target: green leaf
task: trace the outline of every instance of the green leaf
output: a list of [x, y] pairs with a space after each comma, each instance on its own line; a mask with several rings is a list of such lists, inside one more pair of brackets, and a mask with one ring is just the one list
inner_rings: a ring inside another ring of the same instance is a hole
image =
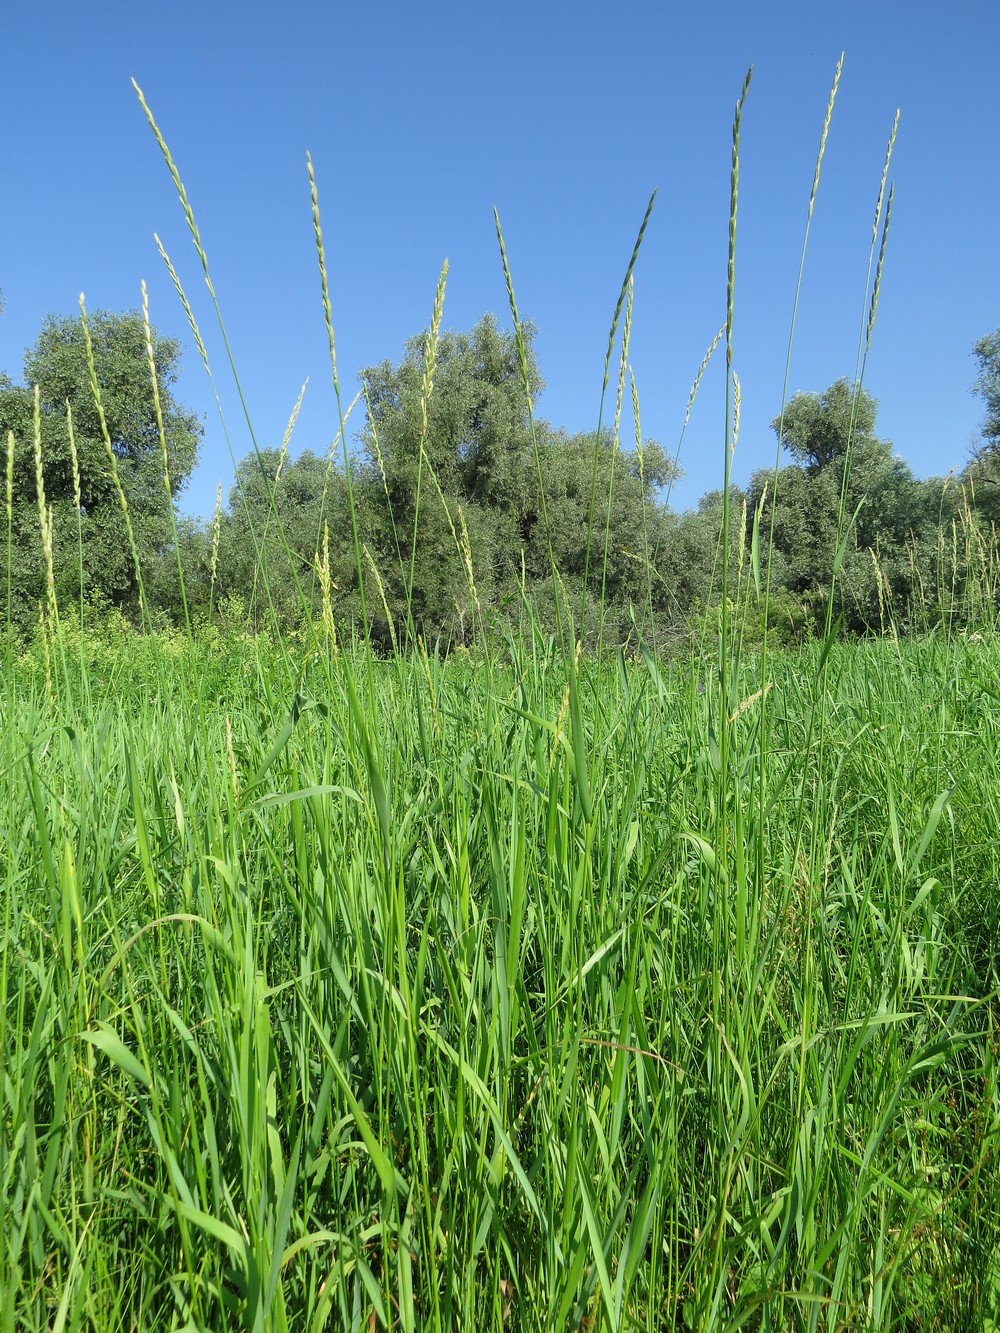
[[135, 1082], [148, 1089], [152, 1082], [151, 1077], [134, 1054], [127, 1048], [115, 1031], [105, 1024], [101, 1024], [98, 1029], [80, 1033], [81, 1039], [88, 1042], [99, 1049], [124, 1073]]

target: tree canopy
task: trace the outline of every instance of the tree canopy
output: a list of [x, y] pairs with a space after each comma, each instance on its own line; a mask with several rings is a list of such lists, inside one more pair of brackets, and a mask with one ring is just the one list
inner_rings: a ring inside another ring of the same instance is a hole
[[[0, 439], [13, 438], [10, 530], [12, 619], [28, 631], [46, 594], [37, 491], [34, 438], [39, 438], [59, 605], [75, 603], [81, 590], [92, 603], [137, 612], [137, 574], [108, 452], [125, 495], [146, 591], [162, 619], [222, 615], [223, 622], [286, 631], [331, 608], [340, 632], [367, 632], [387, 650], [412, 630], [428, 642], [463, 643], [479, 624], [504, 629], [530, 605], [536, 624], [554, 631], [564, 606], [588, 605], [604, 609], [587, 624], [587, 634], [624, 644], [638, 622], [652, 638], [688, 627], [720, 596], [722, 495], [712, 491], [693, 512], [669, 513], [661, 496], [675, 469], [655, 439], [627, 449], [611, 430], [571, 432], [556, 428], [534, 412], [543, 387], [531, 325], [523, 330], [530, 408], [516, 338], [489, 315], [468, 331], [440, 334], [432, 394], [425, 399], [425, 332], [408, 340], [398, 361], [383, 360], [360, 373], [368, 412], [352, 465], [354, 516], [340, 457], [307, 448], [295, 455], [266, 446], [240, 461], [227, 504], [211, 525], [170, 512], [196, 460], [202, 425], [174, 396], [181, 352], [176, 341], [152, 335], [164, 435], [158, 427], [140, 314], [91, 315], [89, 325], [108, 443], [95, 404], [79, 320], [49, 318], [25, 358], [22, 385], [0, 374]], [[981, 374], [975, 386], [987, 405], [982, 448], [959, 478], [919, 481], [876, 430], [878, 401], [843, 377], [819, 393], [796, 393], [772, 426], [792, 461], [730, 490], [729, 558], [744, 572], [748, 550], [769, 571], [770, 611], [796, 634], [822, 622], [830, 592], [848, 627], [865, 633], [919, 614], [957, 613], [971, 569], [989, 544], [1000, 488], [1000, 330], [975, 344]], [[745, 612], [755, 604], [738, 578]], [[361, 543], [360, 588], [354, 527]], [[164, 487], [164, 451], [171, 489]]]
[[[46, 502], [53, 508], [53, 542], [63, 557], [56, 561], [60, 574], [78, 586], [78, 544], [82, 544], [83, 582], [91, 598], [129, 608], [136, 604], [136, 573], [91, 383], [80, 319], [49, 317], [36, 342], [25, 354], [23, 385], [0, 378], [0, 439], [14, 438], [12, 524], [14, 542], [25, 555], [16, 561], [15, 598], [19, 619], [32, 616], [39, 593], [39, 562], [30, 558], [39, 544], [35, 454], [34, 396], [38, 389], [40, 440]], [[122, 314], [99, 312], [88, 316], [95, 370], [110, 445], [127, 503], [141, 563], [150, 560], [169, 537], [171, 511], [164, 483], [164, 444], [172, 494], [180, 494], [193, 468], [202, 431], [201, 422], [176, 402], [172, 389], [179, 371], [180, 345], [153, 332], [153, 348], [163, 425], [163, 442], [160, 437], [141, 314], [133, 311]]]

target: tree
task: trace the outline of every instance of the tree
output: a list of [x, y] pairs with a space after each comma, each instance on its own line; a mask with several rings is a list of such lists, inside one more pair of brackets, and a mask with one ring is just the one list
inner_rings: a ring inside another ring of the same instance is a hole
[[[408, 340], [398, 366], [386, 361], [362, 371], [371, 412], [362, 439], [369, 464], [358, 493], [365, 516], [366, 538], [379, 567], [382, 589], [372, 588], [368, 603], [377, 621], [383, 592], [397, 627], [405, 623], [410, 610], [424, 636], [461, 634], [474, 606], [462, 544], [467, 535], [477, 582], [476, 595], [489, 602], [518, 577], [524, 525], [535, 508], [530, 424], [516, 340], [488, 314], [468, 333], [445, 332], [440, 337], [425, 437], [421, 403], [426, 333]], [[534, 397], [543, 385], [532, 348], [533, 330], [526, 325], [524, 333], [529, 380]], [[408, 604], [411, 567], [413, 573], [412, 604]], [[421, 478], [419, 511], [417, 505], [417, 478]]]
[[293, 459], [283, 458], [279, 450], [265, 448], [240, 460], [220, 536], [216, 599], [239, 598], [255, 627], [271, 627], [275, 615], [281, 629], [299, 624], [305, 612], [303, 596], [311, 614], [318, 610], [317, 560], [323, 557], [325, 531], [331, 578], [336, 586], [334, 604], [342, 624], [355, 611], [356, 576], [344, 476], [342, 471], [308, 449]]
[[[578, 607], [587, 555], [588, 517], [596, 462], [596, 499], [589, 566], [589, 593], [614, 608], [612, 634], [628, 633], [630, 601], [644, 607], [648, 599], [647, 546], [652, 548], [657, 493], [672, 474], [672, 466], [655, 440], [645, 441], [642, 458], [615, 445], [610, 432], [567, 434], [536, 418], [534, 443], [519, 352], [514, 335], [501, 330], [494, 316], [485, 316], [469, 333], [445, 333], [440, 340], [425, 437], [421, 404], [426, 334], [409, 340], [399, 365], [384, 362], [363, 372], [371, 413], [363, 439], [369, 465], [359, 491], [367, 542], [378, 558], [381, 585], [368, 596], [369, 608], [378, 622], [383, 594], [397, 629], [410, 615], [424, 636], [461, 637], [469, 625], [476, 600], [493, 615], [505, 607], [520, 608], [522, 576], [543, 624], [555, 627], [548, 542], [571, 606]], [[533, 402], [543, 387], [533, 347], [533, 328], [523, 328], [528, 381]], [[607, 565], [603, 559], [609, 494], [611, 506]], [[541, 501], [539, 475], [546, 499], [547, 529]], [[422, 477], [418, 512], [417, 476]], [[470, 587], [469, 563], [477, 586]]]
[[797, 392], [788, 404], [782, 417], [776, 418], [772, 424], [782, 446], [810, 473], [814, 473], [846, 456], [852, 436], [856, 453], [875, 441], [874, 428], [877, 412], [877, 401], [861, 387], [854, 391], [845, 377], [841, 378], [821, 394]]
[[[81, 323], [78, 319], [48, 317], [36, 343], [25, 355], [22, 387], [0, 376], [0, 440], [11, 430], [15, 439], [12, 509], [15, 551], [15, 585], [18, 619], [32, 618], [42, 579], [39, 547], [33, 422], [35, 385], [39, 389], [40, 433], [46, 502], [51, 506], [61, 595], [79, 587], [78, 537], [83, 539], [83, 588], [90, 597], [134, 612], [137, 602], [137, 582], [124, 519], [91, 387]], [[105, 420], [142, 565], [151, 560], [170, 538], [170, 508], [165, 491], [163, 449], [158, 431], [142, 316], [135, 311], [121, 314], [97, 312], [88, 319]], [[199, 420], [175, 401], [172, 387], [177, 380], [180, 344], [153, 332], [153, 348], [171, 488], [175, 496], [183, 489], [194, 465], [202, 429]], [[67, 420], [67, 404], [72, 412], [77, 459], [75, 477]]]
[[993, 332], [979, 339], [973, 349], [979, 365], [979, 374], [972, 390], [985, 400], [987, 411], [981, 428], [983, 437], [989, 447], [995, 448], [1000, 446], [1000, 327]]
[[[839, 604], [850, 624], [860, 629], [881, 623], [880, 584], [884, 598], [886, 580], [896, 604], [908, 596], [910, 575], [906, 549], [928, 523], [928, 502], [905, 461], [893, 455], [891, 444], [876, 437], [877, 401], [865, 390], [841, 378], [821, 394], [797, 393], [772, 425], [782, 445], [794, 456], [795, 464], [779, 471], [774, 517], [774, 566], [781, 585], [817, 611], [828, 595], [840, 522], [851, 523], [839, 584]], [[772, 474], [761, 471], [752, 478], [747, 512], [752, 515], [768, 487], [761, 532], [770, 533], [774, 498], [770, 491]]]
[[986, 404], [986, 415], [981, 426], [981, 442], [971, 450], [971, 456], [962, 478], [970, 484], [970, 493], [974, 500], [974, 509], [987, 524], [1000, 522], [1000, 328], [976, 342], [973, 350], [979, 365], [979, 374], [973, 386], [973, 392], [981, 396]]

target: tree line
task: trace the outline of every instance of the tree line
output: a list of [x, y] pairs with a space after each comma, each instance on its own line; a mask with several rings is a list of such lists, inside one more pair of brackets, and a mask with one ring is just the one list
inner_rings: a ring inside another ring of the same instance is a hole
[[723, 538], [733, 567], [754, 573], [743, 607], [751, 632], [767, 616], [772, 632], [790, 640], [821, 627], [836, 562], [835, 611], [855, 633], [922, 627], [941, 616], [975, 618], [994, 595], [996, 525], [1000, 515], [1000, 329], [976, 343], [977, 391], [987, 406], [980, 447], [946, 478], [920, 479], [876, 432], [876, 400], [842, 378], [820, 393], [797, 393], [773, 424], [787, 461], [730, 492], [730, 531], [722, 534], [723, 495], [709, 492], [692, 512], [674, 513], [662, 498], [677, 469], [657, 440], [638, 438], [628, 446], [611, 430], [571, 434], [531, 416], [523, 375], [535, 400], [543, 387], [529, 326], [521, 346], [488, 315], [468, 332], [440, 335], [432, 394], [426, 394], [424, 334], [409, 340], [399, 361], [370, 366], [361, 375], [365, 419], [348, 477], [339, 456], [266, 447], [241, 460], [227, 502], [210, 521], [181, 517], [174, 507], [195, 465], [203, 425], [175, 397], [181, 347], [145, 327], [138, 312], [90, 316], [90, 357], [80, 320], [49, 318], [25, 358], [22, 384], [0, 374], [0, 441], [6, 442], [7, 622], [25, 636], [37, 625], [51, 566], [57, 606], [93, 617], [113, 608], [132, 620], [289, 632], [327, 616], [332, 631], [348, 637], [364, 630], [386, 651], [411, 632], [452, 647], [470, 640], [477, 628], [530, 614], [546, 629], [555, 630], [562, 608], [600, 607], [588, 623], [609, 642], [623, 644], [640, 632], [656, 641], [686, 630], [717, 600]]

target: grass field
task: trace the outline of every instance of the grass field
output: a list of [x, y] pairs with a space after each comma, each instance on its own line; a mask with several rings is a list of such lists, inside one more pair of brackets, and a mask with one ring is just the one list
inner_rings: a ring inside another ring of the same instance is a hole
[[[770, 658], [770, 691], [759, 696], [759, 661], [735, 664], [728, 724], [709, 660], [564, 663], [543, 641], [515, 641], [494, 656], [308, 659], [262, 643], [137, 637], [68, 646], [62, 687], [47, 690], [41, 653], [23, 658], [3, 676], [0, 793], [3, 857], [3, 1112], [0, 1268], [4, 1329], [111, 1328], [989, 1328], [1000, 1307], [999, 1039], [1000, 649], [994, 640], [853, 644], [834, 649], [817, 695], [818, 651]], [[719, 735], [728, 732], [731, 782], [721, 789]]]
[[[718, 603], [670, 654], [580, 650], [568, 603], [556, 637], [542, 635], [526, 601], [521, 625], [498, 631], [480, 617], [472, 651], [428, 652], [410, 622], [392, 659], [378, 659], [362, 636], [336, 650], [327, 617], [308, 620], [301, 640], [223, 634], [213, 625], [159, 633], [109, 620], [84, 632], [56, 599], [40, 443], [35, 448], [49, 598], [33, 646], [6, 635], [0, 691], [0, 1331], [425, 1329], [994, 1330], [1000, 1327], [1000, 653], [991, 575], [975, 634], [929, 615], [921, 638], [840, 641], [833, 591], [851, 524], [842, 500], [826, 624], [820, 641], [783, 654], [750, 630], [767, 619], [767, 533], [755, 527], [751, 551], [721, 549]], [[727, 322], [723, 532], [739, 412], [731, 365], [740, 100], [734, 130]], [[884, 172], [873, 234], [857, 380], [871, 339], [888, 221]], [[444, 291], [443, 273], [425, 354], [424, 426]], [[316, 190], [313, 216], [335, 383], [336, 367]], [[607, 368], [631, 287], [631, 262], [609, 337]], [[167, 155], [207, 278], [208, 266], [189, 202]], [[599, 587], [602, 497], [589, 515]], [[515, 335], [522, 332], [500, 237]], [[808, 207], [811, 219], [832, 94]]]

